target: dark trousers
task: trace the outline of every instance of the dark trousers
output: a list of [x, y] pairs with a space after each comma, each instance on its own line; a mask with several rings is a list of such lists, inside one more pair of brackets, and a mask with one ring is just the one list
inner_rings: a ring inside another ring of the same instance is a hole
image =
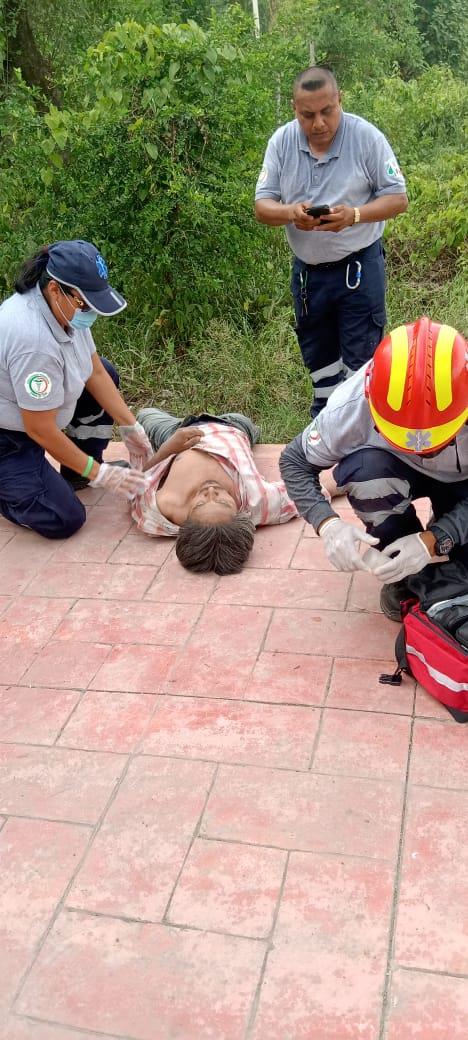
[[[44, 450], [24, 432], [0, 429], [0, 513], [13, 523], [32, 529], [45, 537], [53, 539], [69, 537], [81, 527], [86, 519], [86, 510], [65, 478], [67, 471], [63, 467], [60, 475], [47, 461]], [[70, 439], [83, 451], [100, 461], [112, 433], [112, 417], [105, 413], [91, 395], [85, 390], [78, 400], [73, 418], [66, 432], [82, 429], [84, 424], [88, 433], [88, 437], [71, 435]], [[119, 383], [118, 373], [107, 359], [101, 358], [115, 385]]]
[[[428, 497], [431, 502], [435, 522], [461, 502], [466, 502], [468, 508], [468, 480], [443, 483], [424, 473], [417, 471], [389, 452], [374, 448], [365, 448], [355, 452], [337, 464], [333, 472], [339, 491], [346, 494], [355, 513], [364, 523], [368, 532], [379, 539], [379, 548], [382, 549], [401, 537], [423, 530], [413, 505], [415, 499]], [[454, 547], [450, 560], [461, 560], [468, 564], [468, 545]]]
[[385, 269], [383, 243], [379, 240], [370, 246], [336, 263], [315, 266], [306, 264], [298, 258], [294, 259], [291, 286], [294, 302], [297, 336], [304, 363], [311, 376], [314, 396], [310, 411], [313, 419], [319, 414], [333, 391], [351, 371], [355, 371], [371, 358], [383, 335], [386, 318], [385, 309]]

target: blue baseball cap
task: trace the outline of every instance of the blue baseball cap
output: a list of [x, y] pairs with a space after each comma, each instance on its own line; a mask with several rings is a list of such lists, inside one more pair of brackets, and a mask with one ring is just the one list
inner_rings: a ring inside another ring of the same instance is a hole
[[57, 241], [48, 247], [47, 273], [62, 284], [78, 290], [89, 307], [100, 315], [109, 316], [117, 314], [127, 306], [126, 300], [114, 289], [107, 282], [108, 270], [104, 258], [92, 243], [81, 240]]

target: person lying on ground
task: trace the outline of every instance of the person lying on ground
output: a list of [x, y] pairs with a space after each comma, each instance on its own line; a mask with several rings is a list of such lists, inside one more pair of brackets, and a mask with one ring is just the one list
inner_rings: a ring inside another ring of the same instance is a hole
[[[466, 340], [453, 328], [424, 318], [393, 330], [378, 346], [373, 359], [336, 389], [321, 414], [283, 450], [279, 466], [288, 491], [300, 514], [314, 527], [323, 542], [326, 555], [339, 571], [370, 570], [383, 584], [380, 600], [382, 611], [393, 620], [401, 619], [401, 603], [409, 597], [408, 581], [413, 574], [428, 582], [439, 573], [428, 565], [448, 560], [468, 562], [468, 360]], [[346, 494], [354, 511], [365, 526], [365, 531], [342, 520], [324, 498], [319, 483], [320, 472], [336, 463], [333, 473], [339, 493]], [[433, 515], [425, 531], [418, 518], [412, 501], [424, 497], [430, 498]], [[360, 542], [371, 547], [361, 557]]]
[[205, 413], [181, 419], [157, 408], [147, 408], [138, 412], [138, 419], [155, 450], [155, 454], [145, 465], [148, 489], [135, 497], [131, 505], [132, 517], [139, 528], [151, 536], [176, 536], [176, 555], [186, 569], [200, 572], [213, 571], [219, 575], [240, 572], [253, 546], [255, 528], [260, 525], [281, 524], [297, 516], [296, 507], [288, 496], [283, 481], [267, 481], [258, 471], [251, 448], [259, 439], [260, 429], [247, 417], [238, 413], [228, 413], [217, 416]]

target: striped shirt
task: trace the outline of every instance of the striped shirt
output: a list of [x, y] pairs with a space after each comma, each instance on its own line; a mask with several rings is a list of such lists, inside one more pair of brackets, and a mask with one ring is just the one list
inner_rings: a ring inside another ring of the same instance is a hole
[[[249, 441], [245, 434], [235, 427], [214, 422], [205, 422], [199, 425], [203, 428], [203, 438], [191, 449], [204, 452], [214, 457], [232, 481], [239, 498], [241, 511], [248, 512], [255, 526], [285, 523], [298, 515], [295, 505], [287, 495], [285, 484], [282, 480], [272, 482], [265, 480], [256, 467]], [[156, 493], [175, 456], [171, 455], [146, 472], [148, 486], [144, 493], [133, 500], [131, 506], [132, 516], [139, 529], [152, 536], [176, 536], [180, 527], [164, 517], [157, 506]]]

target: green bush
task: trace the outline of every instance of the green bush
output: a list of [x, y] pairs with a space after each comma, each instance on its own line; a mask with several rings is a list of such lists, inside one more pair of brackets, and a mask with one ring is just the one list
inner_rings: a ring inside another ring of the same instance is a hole
[[[466, 85], [447, 68], [432, 67], [407, 80], [400, 74], [418, 66], [414, 33], [400, 46], [405, 24], [412, 25], [408, 7], [398, 5], [377, 23], [378, 3], [358, 11], [351, 4], [320, 5], [314, 0], [283, 4], [270, 32], [255, 39], [251, 20], [237, 7], [211, 19], [204, 30], [196, 22], [141, 25], [134, 21], [118, 24], [62, 72], [63, 106], [41, 114], [38, 95], [17, 77], [0, 105], [0, 295], [11, 291], [13, 273], [24, 257], [42, 243], [78, 236], [94, 240], [108, 258], [113, 283], [127, 295], [130, 307], [114, 321], [96, 323], [98, 347], [119, 363], [125, 389], [135, 403], [158, 401], [177, 411], [240, 407], [264, 421], [265, 435], [284, 440], [307, 419], [309, 388], [294, 338], [288, 281], [290, 256], [283, 230], [258, 226], [253, 217], [253, 192], [266, 143], [275, 126], [291, 118], [290, 97], [293, 78], [309, 61], [310, 23], [320, 57], [340, 48], [345, 85], [344, 107], [371, 120], [387, 134], [407, 177], [411, 204], [408, 213], [389, 223], [386, 235], [390, 326], [425, 312], [466, 329], [466, 203], [463, 136], [466, 117]], [[364, 25], [367, 51], [344, 46], [355, 18]], [[109, 17], [110, 5], [101, 5], [103, 22]], [[167, 4], [154, 0], [155, 9], [167, 10]], [[138, 0], [143, 12], [152, 0]]]

